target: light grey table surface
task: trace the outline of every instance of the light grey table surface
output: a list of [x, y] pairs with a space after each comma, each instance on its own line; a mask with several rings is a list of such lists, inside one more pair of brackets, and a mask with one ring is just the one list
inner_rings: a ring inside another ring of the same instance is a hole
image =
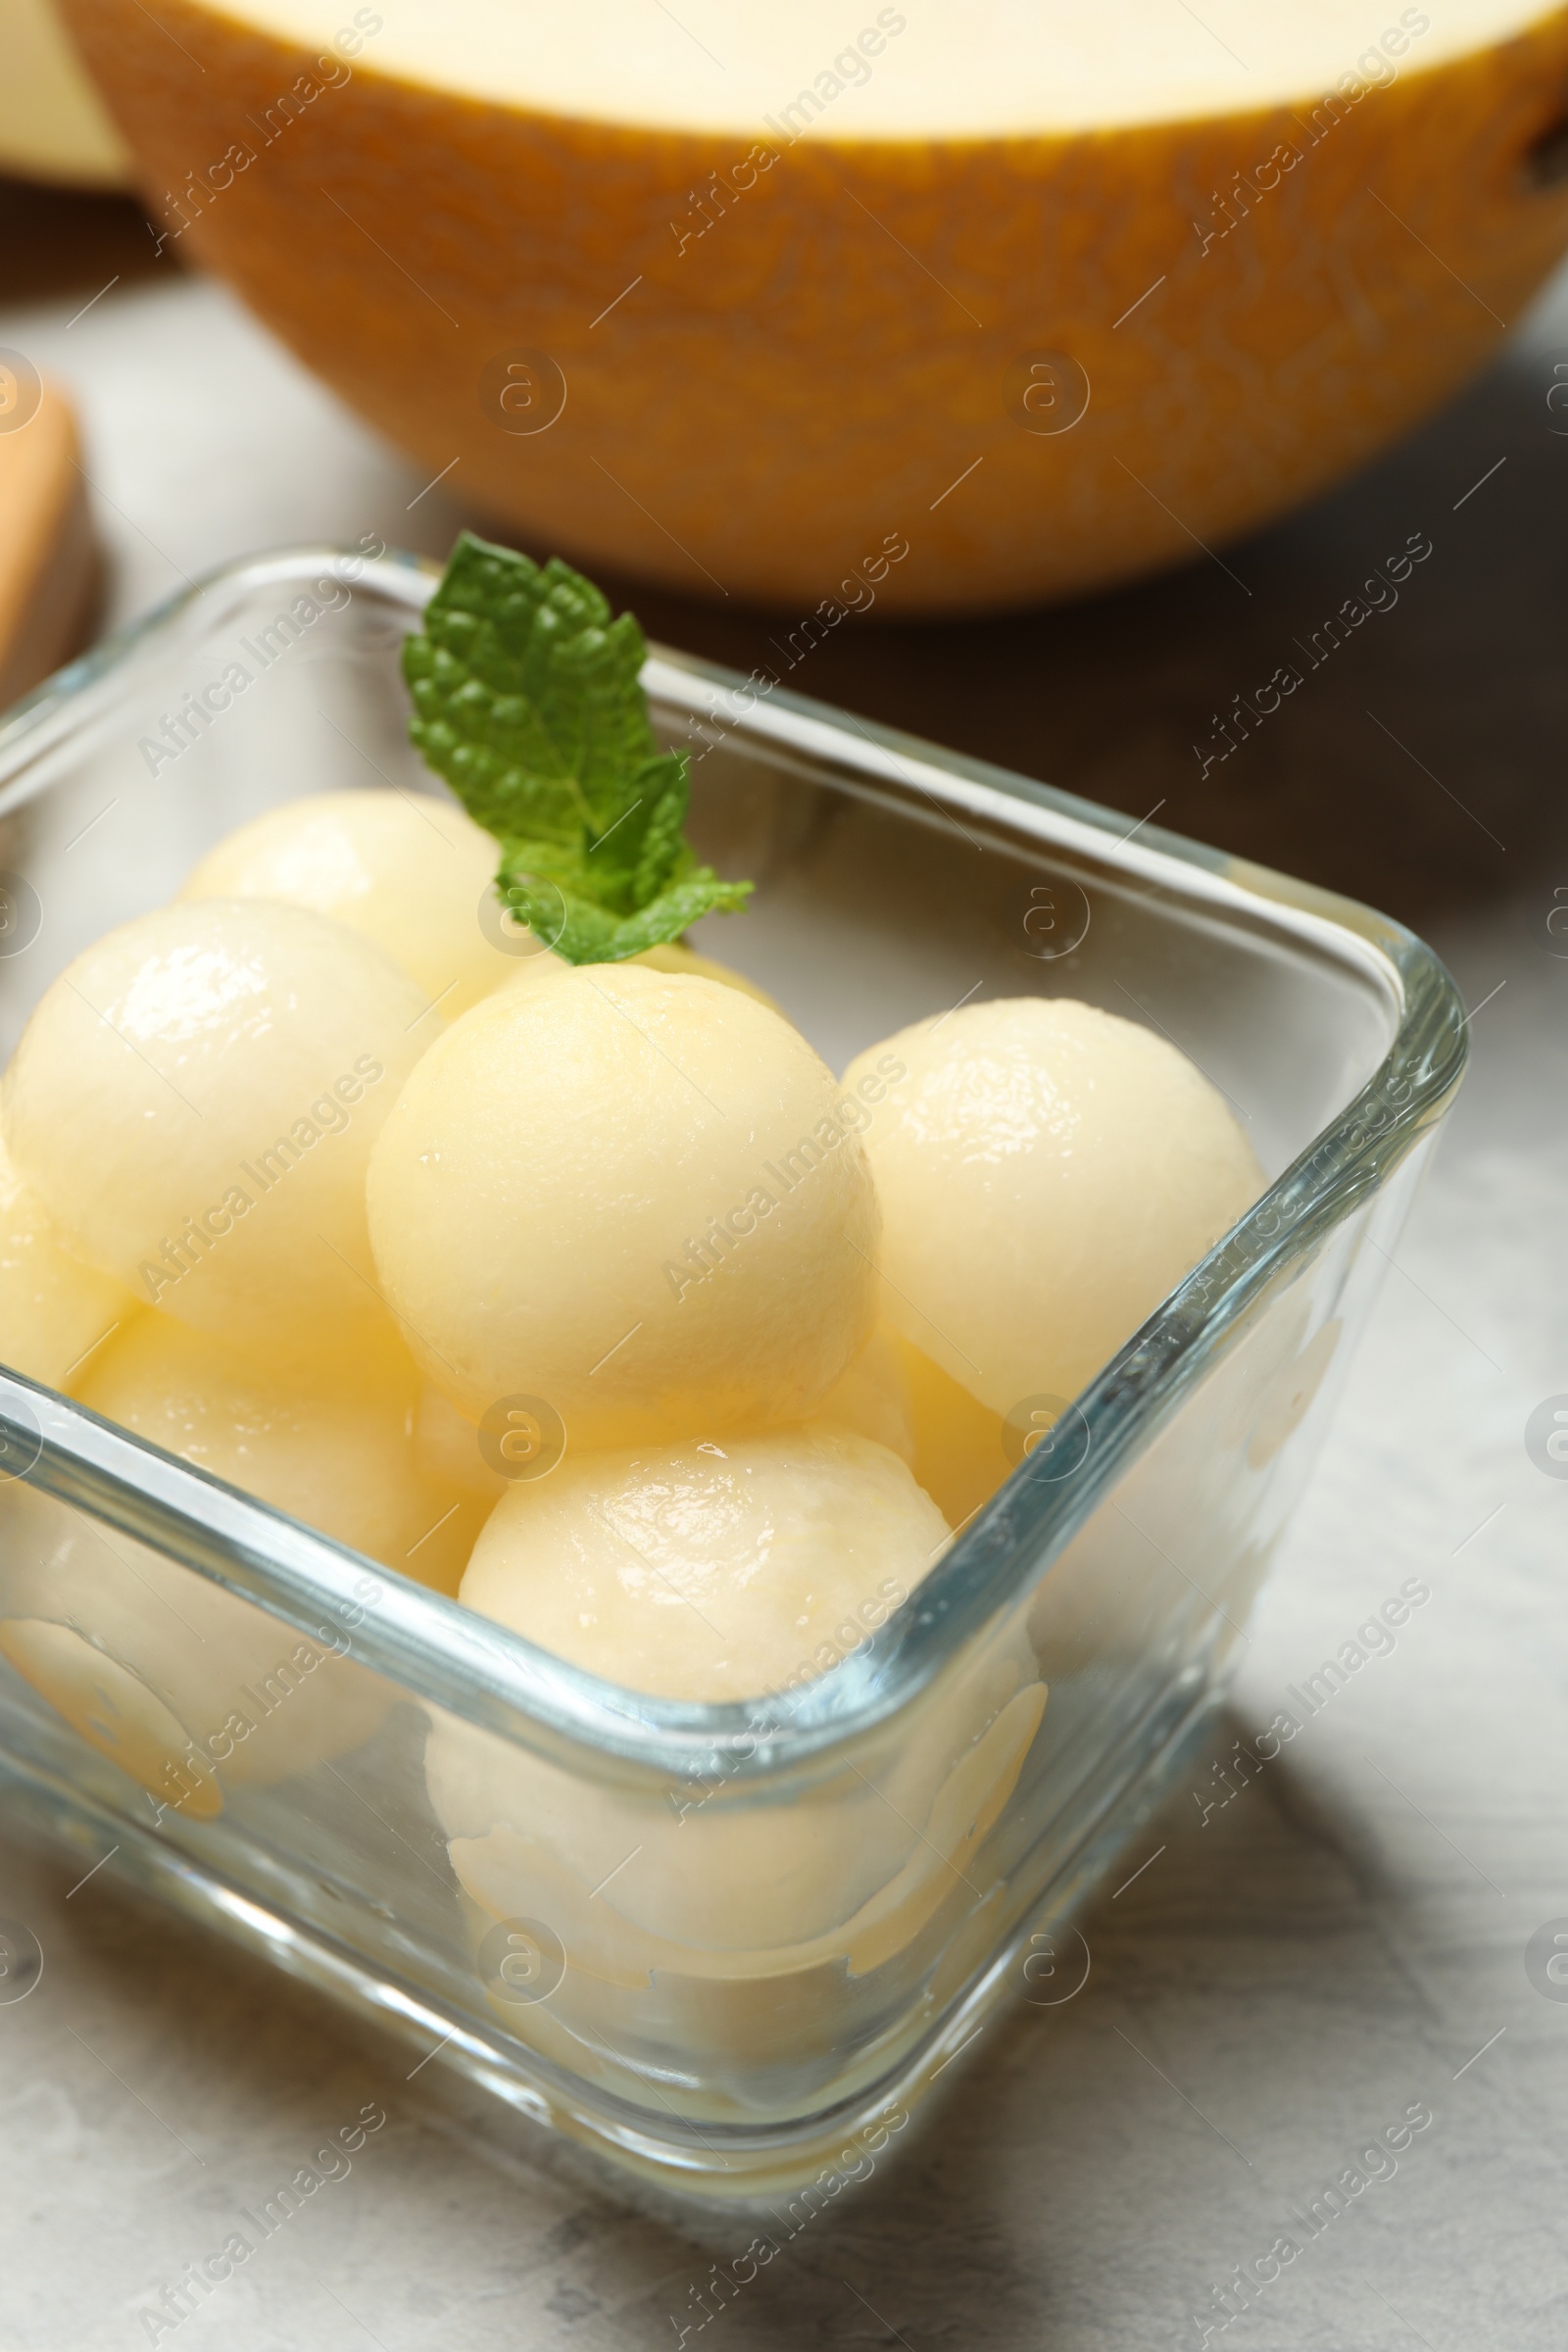
[[[1565, 440], [1545, 398], [1568, 336], [1568, 285], [1525, 322], [1502, 366], [1401, 452], [1317, 507], [1213, 565], [1066, 612], [932, 630], [842, 631], [803, 686], [1016, 766], [1382, 903], [1436, 942], [1475, 1009], [1473, 1070], [1245, 1652], [1236, 1728], [1250, 1731], [1406, 1577], [1428, 1579], [1433, 1597], [1245, 1794], [1207, 1816], [1184, 1788], [1128, 1860], [1150, 1866], [1084, 1922], [1094, 1969], [1077, 1999], [991, 2024], [908, 2149], [803, 2231], [699, 2340], [764, 2352], [906, 2343], [914, 2352], [1135, 2352], [1200, 2343], [1212, 2284], [1266, 2250], [1369, 2139], [1419, 2100], [1434, 2120], [1225, 2334], [1254, 2352], [1547, 2352], [1568, 2332], [1568, 2010], [1526, 1976], [1529, 1937], [1568, 1910], [1568, 1491], [1526, 1456], [1527, 1415], [1568, 1383], [1568, 949], [1546, 926], [1568, 884]], [[0, 1830], [0, 1911], [29, 1923], [46, 1956], [35, 1992], [0, 2011], [0, 2352], [111, 2352], [149, 2340], [137, 2312], [368, 2100], [390, 2120], [331, 2184], [178, 2331], [180, 2346], [645, 2352], [676, 2344], [712, 2261], [742, 2252], [749, 2226], [630, 2194], [572, 2151], [525, 2129], [255, 1963], [128, 1898], [111, 1861], [87, 1882]], [[463, 510], [350, 418], [212, 285], [127, 273], [79, 316], [95, 277], [1, 313], [0, 337], [61, 373], [78, 393], [119, 619], [228, 556], [300, 538], [445, 546]], [[1435, 543], [1425, 567], [1236, 760], [1200, 782], [1191, 744], [1413, 529]], [[639, 595], [651, 633], [746, 663], [763, 644], [765, 620]]]

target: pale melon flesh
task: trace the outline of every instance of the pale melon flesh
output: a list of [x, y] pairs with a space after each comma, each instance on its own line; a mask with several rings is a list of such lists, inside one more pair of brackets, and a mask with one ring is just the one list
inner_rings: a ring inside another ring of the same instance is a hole
[[[1536, 0], [1437, 0], [1402, 10], [1386, 0], [1277, 0], [1264, 12], [1251, 0], [1208, 0], [1200, 16], [1173, 0], [976, 0], [934, 8], [844, 7], [843, 0], [797, 0], [788, 9], [766, 10], [730, 0], [692, 0], [676, 15], [637, 0], [403, 0], [367, 41], [361, 68], [455, 95], [590, 122], [763, 133], [805, 90], [823, 102], [805, 136], [888, 139], [1111, 129], [1251, 110], [1327, 91], [1395, 34], [1371, 76], [1392, 79], [1391, 55], [1427, 68], [1507, 37], [1550, 13]], [[228, 0], [225, 17], [306, 47], [328, 48], [345, 16], [337, 0]]]

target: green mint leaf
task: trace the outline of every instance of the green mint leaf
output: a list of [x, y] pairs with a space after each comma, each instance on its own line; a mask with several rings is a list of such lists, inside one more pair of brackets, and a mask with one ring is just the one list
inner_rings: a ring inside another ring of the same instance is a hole
[[709, 868], [695, 867], [631, 914], [619, 914], [589, 894], [582, 871], [551, 857], [551, 844], [518, 844], [509, 848], [499, 880], [503, 900], [536, 936], [573, 963], [620, 961], [676, 937], [709, 911], [735, 911], [744, 906], [750, 883], [723, 883]]
[[410, 738], [469, 812], [501, 845], [498, 886], [504, 902], [571, 962], [618, 961], [673, 938], [706, 912], [741, 908], [754, 885], [724, 882], [697, 862], [683, 835], [690, 796], [687, 755], [659, 751], [640, 679], [646, 641], [631, 614], [613, 618], [601, 592], [557, 558], [541, 568], [524, 556], [465, 532], [423, 615], [424, 629], [404, 644], [403, 667], [414, 705]]

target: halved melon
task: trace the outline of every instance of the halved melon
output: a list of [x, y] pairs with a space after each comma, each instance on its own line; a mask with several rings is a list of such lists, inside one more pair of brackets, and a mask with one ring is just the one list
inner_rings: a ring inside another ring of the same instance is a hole
[[814, 0], [769, 9], [752, 0], [412, 0], [350, 12], [342, 0], [161, 0], [156, 23], [135, 0], [66, 0], [69, 23], [141, 163], [153, 211], [228, 278], [297, 352], [377, 425], [530, 542], [695, 592], [789, 602], [830, 627], [849, 605], [884, 612], [999, 604], [1088, 589], [1214, 547], [1321, 488], [1432, 408], [1480, 364], [1568, 241], [1562, 115], [1568, 79], [1568, 10], [1529, 0], [953, 0], [919, 9]]

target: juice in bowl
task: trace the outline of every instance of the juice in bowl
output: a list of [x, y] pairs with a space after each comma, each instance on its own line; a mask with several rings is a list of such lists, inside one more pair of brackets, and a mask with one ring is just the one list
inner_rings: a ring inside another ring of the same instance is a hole
[[1454, 991], [1419, 941], [1368, 911], [1008, 775], [644, 645], [578, 575], [466, 539], [443, 576], [407, 559], [308, 550], [232, 566], [42, 689], [0, 735], [13, 953], [0, 961], [6, 1176], [1, 1336], [0, 1764], [17, 1806], [94, 1861], [113, 1844], [145, 1884], [389, 2023], [523, 2109], [662, 2178], [750, 2196], [809, 2177], [847, 2134], [901, 2119], [1019, 1976], [1030, 1938], [1072, 1917], [1206, 1725], [1376, 1279], [1464, 1059]]

